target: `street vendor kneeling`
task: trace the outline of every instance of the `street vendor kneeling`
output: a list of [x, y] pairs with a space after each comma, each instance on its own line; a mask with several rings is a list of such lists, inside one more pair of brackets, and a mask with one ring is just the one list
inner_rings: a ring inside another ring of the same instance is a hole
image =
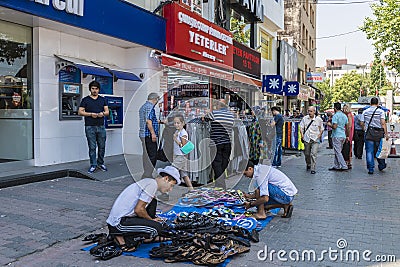
[[293, 208], [292, 202], [294, 197], [297, 192], [297, 189], [290, 179], [285, 174], [279, 170], [270, 166], [261, 164], [254, 166], [254, 162], [248, 161], [244, 174], [247, 178], [253, 178], [256, 188], [254, 194], [245, 194], [246, 199], [256, 199], [253, 201], [245, 202], [245, 208], [248, 209], [252, 207], [257, 207], [257, 212], [253, 217], [257, 219], [266, 219], [266, 211], [275, 208], [283, 208], [284, 210], [283, 218], [290, 218], [292, 214]]
[[159, 235], [162, 229], [161, 219], [156, 217], [156, 212], [157, 202], [155, 195], [157, 190], [163, 193], [170, 192], [175, 185], [180, 183], [180, 175], [178, 170], [172, 166], [168, 166], [163, 169], [157, 169], [158, 175], [155, 179], [151, 178], [145, 178], [129, 186], [122, 191], [114, 203], [107, 221], [110, 236], [114, 238], [123, 251], [134, 251], [138, 244], [131, 240], [138, 240], [138, 238], [145, 238], [144, 242], [159, 241], [163, 241]]

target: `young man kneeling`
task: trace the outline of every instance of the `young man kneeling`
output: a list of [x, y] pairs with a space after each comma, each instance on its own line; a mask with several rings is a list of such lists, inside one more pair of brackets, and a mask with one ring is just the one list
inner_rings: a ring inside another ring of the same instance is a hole
[[270, 166], [261, 164], [254, 166], [253, 162], [248, 161], [244, 174], [247, 178], [254, 178], [256, 186], [255, 194], [245, 194], [246, 199], [256, 199], [255, 201], [245, 202], [245, 208], [248, 209], [252, 207], [257, 207], [257, 212], [253, 217], [257, 219], [266, 219], [266, 214], [265, 210], [269, 210], [275, 208], [283, 208], [284, 210], [283, 218], [290, 218], [292, 214], [293, 208], [292, 202], [294, 197], [297, 192], [297, 189], [290, 179], [285, 174], [279, 170]]
[[163, 193], [170, 192], [175, 185], [180, 183], [180, 175], [178, 170], [172, 166], [168, 166], [163, 169], [157, 169], [158, 175], [155, 179], [147, 178], [141, 180], [129, 186], [122, 191], [114, 203], [107, 221], [110, 236], [114, 237], [115, 240], [124, 251], [134, 251], [138, 244], [137, 240], [144, 239], [143, 242], [162, 241], [159, 235], [162, 230], [161, 219], [156, 217], [156, 212], [157, 202], [155, 195], [157, 190]]

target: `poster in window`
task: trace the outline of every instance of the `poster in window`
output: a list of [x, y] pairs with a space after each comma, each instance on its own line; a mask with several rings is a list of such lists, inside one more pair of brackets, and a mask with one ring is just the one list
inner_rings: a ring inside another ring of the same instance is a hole
[[261, 53], [261, 57], [267, 60], [271, 60], [272, 59], [271, 54], [272, 49], [271, 48], [271, 43], [272, 39], [266, 32], [262, 31], [260, 33], [260, 43], [261, 47], [260, 51]]
[[112, 95], [113, 93], [113, 77], [97, 76], [96, 74], [95, 79], [96, 81], [100, 83], [100, 94], [107, 94]]
[[81, 83], [81, 72], [79, 69], [74, 66], [67, 66], [65, 67], [59, 71], [59, 82], [76, 83]]

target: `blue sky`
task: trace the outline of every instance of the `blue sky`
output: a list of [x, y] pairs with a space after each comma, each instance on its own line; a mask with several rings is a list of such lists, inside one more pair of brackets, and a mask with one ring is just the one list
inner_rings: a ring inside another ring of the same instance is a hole
[[[328, 36], [354, 31], [358, 29], [363, 23], [365, 17], [372, 17], [372, 11], [370, 7], [370, 3], [364, 3], [360, 4], [343, 4], [339, 5], [331, 4], [317, 4], [317, 47], [316, 53], [317, 59], [316, 66], [320, 67], [325, 65], [325, 59], [336, 59], [347, 58], [349, 64], [364, 64], [372, 61], [374, 49], [371, 41], [366, 39], [365, 33], [361, 31], [354, 33], [333, 38], [319, 39], [318, 38]], [[323, 3], [330, 2], [344, 2], [341, 0], [335, 1], [333, 0], [324, 0]], [[348, 0], [352, 1], [356, 0]]]

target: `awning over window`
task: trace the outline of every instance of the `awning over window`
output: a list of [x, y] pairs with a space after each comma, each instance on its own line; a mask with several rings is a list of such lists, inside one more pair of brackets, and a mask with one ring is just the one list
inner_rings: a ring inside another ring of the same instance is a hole
[[141, 82], [141, 80], [138, 76], [131, 72], [124, 70], [117, 66], [93, 61], [93, 63], [106, 69], [113, 74], [115, 78], [119, 79], [124, 80], [136, 81]]
[[96, 65], [89, 61], [82, 59], [64, 56], [56, 55], [55, 56], [60, 59], [61, 62], [58, 62], [57, 65], [58, 69], [57, 72], [65, 66], [68, 65], [73, 65], [80, 69], [84, 74], [97, 75], [97, 76], [112, 77], [112, 75], [104, 68], [100, 66]]
[[83, 65], [75, 63], [75, 66], [80, 69], [83, 73], [93, 75], [109, 77], [113, 77], [112, 76], [106, 69], [102, 68], [85, 65]]
[[110, 69], [110, 72], [113, 73], [116, 78], [124, 80], [137, 81], [141, 82], [141, 79], [134, 74], [133, 73], [117, 70]]

